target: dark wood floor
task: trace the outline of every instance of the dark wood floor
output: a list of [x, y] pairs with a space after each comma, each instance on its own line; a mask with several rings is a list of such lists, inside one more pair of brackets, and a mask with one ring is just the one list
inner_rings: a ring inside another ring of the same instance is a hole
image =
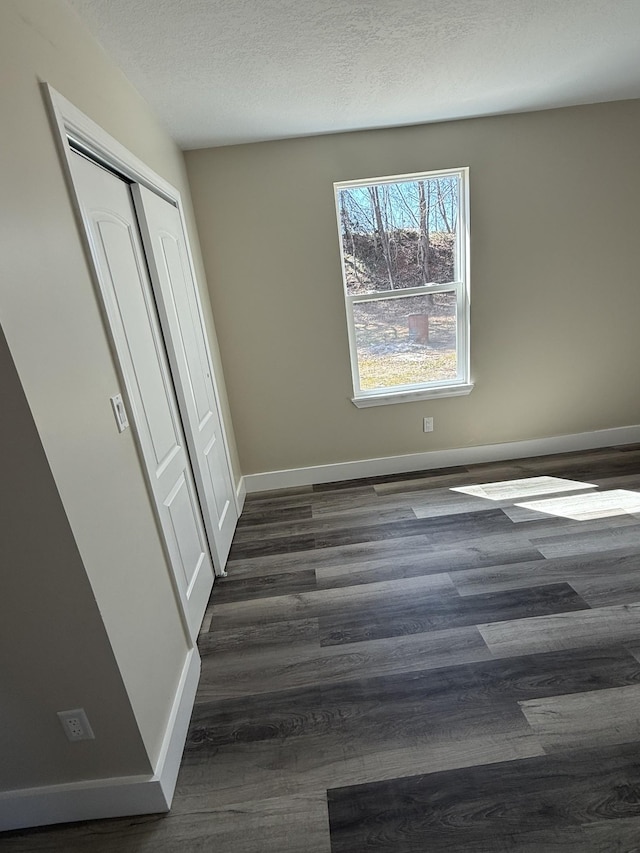
[[301, 488], [249, 497], [232, 547], [228, 579], [216, 583], [200, 640], [203, 672], [172, 812], [165, 816], [105, 821], [0, 836], [0, 851], [38, 851], [268, 853], [463, 853], [553, 853], [640, 853], [640, 445]]

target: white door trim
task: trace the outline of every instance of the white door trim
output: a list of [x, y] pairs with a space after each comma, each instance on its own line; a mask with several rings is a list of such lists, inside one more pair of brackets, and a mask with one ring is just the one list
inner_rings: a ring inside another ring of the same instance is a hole
[[[69, 138], [94, 159], [133, 182], [140, 183], [175, 205], [179, 213], [184, 235], [186, 254], [194, 282], [198, 282], [180, 193], [176, 188], [155, 172], [102, 128], [83, 113], [48, 83], [43, 82], [41, 86], [54, 130], [54, 135], [62, 161], [75, 213], [84, 236], [84, 225], [71, 174]], [[222, 413], [215, 372], [208, 352], [209, 365], [213, 382], [217, 410]], [[221, 435], [227, 459], [231, 459], [228, 439], [224, 423], [221, 417]], [[196, 285], [195, 293], [200, 321], [206, 330], [200, 296]], [[242, 509], [234, 487], [234, 496], [238, 517]], [[85, 237], [85, 249], [91, 258], [90, 250]]]

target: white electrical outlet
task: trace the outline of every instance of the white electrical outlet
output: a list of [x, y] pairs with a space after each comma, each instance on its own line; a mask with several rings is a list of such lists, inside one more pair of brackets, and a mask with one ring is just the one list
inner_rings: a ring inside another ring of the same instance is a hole
[[96, 739], [84, 709], [80, 708], [71, 710], [56, 712], [67, 737], [71, 741], [75, 741]]
[[423, 430], [425, 433], [432, 432], [434, 428], [434, 419], [431, 417], [425, 417], [423, 420]]

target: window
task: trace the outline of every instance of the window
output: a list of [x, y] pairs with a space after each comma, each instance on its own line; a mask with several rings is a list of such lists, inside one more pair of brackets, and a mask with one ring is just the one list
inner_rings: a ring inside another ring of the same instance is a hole
[[468, 394], [473, 389], [469, 376], [468, 222], [468, 169], [463, 169], [336, 183], [335, 188], [354, 391], [353, 402], [359, 407], [435, 397]]

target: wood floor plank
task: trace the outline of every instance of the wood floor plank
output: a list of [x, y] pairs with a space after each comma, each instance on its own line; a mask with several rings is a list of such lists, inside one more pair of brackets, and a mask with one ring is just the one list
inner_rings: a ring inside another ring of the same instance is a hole
[[[312, 568], [336, 566], [356, 561], [365, 561], [370, 559], [393, 558], [400, 550], [404, 554], [422, 554], [424, 549], [428, 544], [427, 538], [421, 535], [402, 538], [401, 550], [396, 540], [384, 540], [358, 543], [339, 547], [279, 554], [267, 554], [244, 558], [228, 564], [227, 568], [229, 575], [234, 577], [273, 574], [280, 571], [286, 572], [300, 568]], [[534, 549], [527, 540], [523, 540], [529, 548]]]
[[211, 597], [211, 602], [214, 607], [231, 602], [289, 594], [294, 594], [314, 590], [316, 586], [316, 576], [313, 569], [302, 569], [295, 572], [259, 576], [255, 578], [246, 577], [237, 579], [233, 576], [216, 581]]
[[349, 525], [351, 519], [359, 514], [377, 510], [394, 509], [405, 507], [411, 507], [415, 499], [407, 495], [400, 495], [380, 496], [373, 491], [360, 495], [354, 495], [350, 492], [338, 495], [329, 493], [314, 496], [312, 504], [312, 517], [319, 519], [326, 519], [338, 517], [344, 520], [345, 524]]
[[350, 644], [348, 648], [336, 646], [319, 649], [313, 642], [291, 646], [287, 649], [264, 649], [224, 653], [202, 660], [202, 678], [197, 699], [202, 702], [296, 688], [315, 684], [323, 685], [356, 679], [396, 673], [428, 670], [488, 659], [492, 656], [477, 628], [459, 628], [450, 630]]
[[285, 524], [310, 518], [312, 514], [311, 503], [297, 504], [293, 506], [274, 507], [265, 502], [252, 505], [250, 504], [243, 511], [239, 520], [237, 530], [239, 532], [245, 529], [275, 524]]
[[539, 471], [552, 476], [569, 477], [576, 479], [584, 479], [609, 476], [629, 473], [633, 471], [640, 471], [640, 455], [637, 450], [624, 453], [615, 448], [593, 452], [581, 451], [574, 454], [561, 454], [554, 457], [539, 457], [521, 460], [520, 464], [526, 471]]
[[265, 501], [271, 503], [275, 500], [294, 498], [300, 498], [302, 501], [305, 497], [313, 494], [313, 487], [310, 485], [285, 487], [277, 490], [272, 490], [248, 492], [245, 501], [245, 506]]
[[300, 535], [284, 535], [265, 540], [259, 539], [247, 541], [234, 541], [230, 550], [228, 560], [230, 565], [237, 560], [243, 560], [255, 557], [262, 557], [268, 555], [277, 555], [293, 553], [298, 555], [303, 552], [316, 547], [316, 542], [313, 534], [302, 534]]
[[[596, 582], [609, 580], [638, 577], [640, 570], [640, 558], [634, 549], [626, 548], [593, 555], [582, 555], [544, 559], [527, 562], [496, 564], [486, 568], [482, 567], [459, 571], [449, 574], [457, 590], [463, 595], [475, 595], [485, 591], [515, 589], [532, 585], [566, 582], [571, 584], [582, 596], [590, 581]], [[627, 600], [629, 601], [640, 600], [640, 595]]]
[[[475, 496], [462, 494], [449, 490], [440, 498], [440, 491], [437, 498], [429, 494], [420, 495], [413, 498], [410, 504], [417, 518], [433, 518], [460, 515], [471, 512], [480, 512], [512, 507], [513, 500], [491, 501]], [[405, 496], [394, 496], [397, 498]]]
[[466, 474], [466, 466], [413, 471], [395, 474], [384, 474], [370, 477], [327, 483], [314, 484], [313, 489], [314, 493], [333, 492], [338, 492], [366, 485], [378, 486], [383, 487], [387, 484], [394, 484], [419, 480], [431, 482], [442, 476], [449, 477], [458, 474]]
[[356, 529], [417, 519], [411, 506], [385, 506], [381, 504], [352, 510], [348, 517], [342, 514], [314, 516], [288, 522], [277, 522], [255, 526], [246, 526], [236, 532], [234, 545], [259, 540], [271, 540], [284, 536], [300, 536], [308, 534], [329, 534], [333, 531], [343, 529], [347, 524], [352, 528]]
[[408, 594], [393, 592], [369, 603], [352, 607], [333, 608], [329, 614], [320, 616], [319, 625], [322, 646], [353, 643], [365, 640], [419, 633], [475, 624], [479, 622], [498, 622], [572, 611], [586, 610], [590, 607], [569, 584], [554, 584], [500, 592], [493, 592], [464, 597], [413, 590]]
[[345, 744], [340, 752], [334, 742], [332, 752], [303, 750], [299, 744], [289, 742], [241, 744], [219, 748], [214, 761], [191, 763], [186, 759], [181, 769], [177, 789], [178, 797], [196, 793], [214, 793], [216, 802], [222, 805], [240, 800], [263, 799], [270, 796], [280, 797], [320, 789], [324, 792], [333, 785], [358, 785], [376, 780], [396, 778], [399, 772], [419, 773], [513, 760], [542, 755], [543, 750], [527, 726], [515, 731], [486, 737], [470, 735], [467, 739], [453, 739], [433, 744], [415, 743], [396, 749], [355, 753]]
[[[521, 532], [520, 528], [515, 528], [515, 533], [509, 528], [506, 534], [491, 534], [431, 543], [426, 536], [421, 535], [332, 547], [286, 554], [265, 555], [234, 561], [227, 566], [230, 578], [253, 577], [314, 567], [317, 576], [327, 574], [329, 569], [336, 569], [340, 572], [347, 566], [389, 559], [389, 565], [393, 566], [396, 560], [401, 563], [409, 558], [423, 559], [424, 570], [414, 574], [437, 573], [480, 566], [496, 565], [502, 562], [513, 563], [526, 560], [544, 559], [542, 555]], [[372, 580], [385, 580], [385, 577], [373, 577]]]
[[[199, 837], [204, 843], [203, 850], [239, 853], [300, 853], [301, 847], [309, 853], [330, 853], [330, 842], [328, 828], [328, 808], [324, 791], [317, 789], [307, 792], [297, 792], [285, 797], [272, 797], [222, 805], [218, 796], [198, 794], [181, 798], [176, 813], [182, 823], [189, 826], [192, 835], [194, 825], [202, 830]], [[195, 847], [186, 847], [188, 853]], [[185, 853], [184, 844], [180, 849]]]
[[606, 820], [579, 826], [566, 826], [560, 834], [555, 826], [526, 833], [515, 833], [507, 838], [494, 841], [488, 838], [479, 841], [480, 846], [473, 853], [527, 853], [640, 853], [640, 818], [619, 819]]
[[0, 836], [0, 849], [5, 853], [121, 853], [204, 853], [210, 851], [225, 853], [311, 853], [330, 853], [327, 803], [325, 791], [318, 789], [314, 792], [294, 793], [289, 796], [221, 804], [220, 798], [208, 792], [184, 793], [176, 797], [170, 814], [95, 821]]
[[640, 642], [640, 603], [627, 604], [568, 613], [480, 625], [478, 629], [495, 656], [519, 655], [564, 649], [602, 646]]
[[521, 701], [520, 705], [529, 724], [547, 751], [556, 751], [590, 746], [595, 743], [602, 746], [640, 741], [640, 684], [601, 690], [594, 695], [593, 691]]
[[409, 853], [427, 850], [431, 853], [460, 853], [513, 850], [512, 841], [529, 833], [553, 832], [560, 839], [567, 831], [571, 837], [575, 827], [608, 820], [640, 818], [640, 757], [636, 748], [626, 746], [597, 750], [574, 751], [569, 755], [552, 755], [357, 786], [328, 790], [332, 853], [350, 853], [356, 849]]
[[620, 605], [635, 601], [640, 601], [640, 578], [637, 567], [627, 573], [620, 573], [613, 576], [593, 578], [591, 579], [582, 577], [572, 580], [572, 586], [592, 608]]
[[625, 648], [634, 658], [640, 662], [640, 643], [631, 642], [625, 644]]
[[385, 581], [336, 589], [316, 590], [279, 596], [263, 597], [215, 605], [214, 616], [217, 631], [226, 627], [234, 629], [244, 626], [252, 626], [296, 619], [317, 617], [334, 613], [350, 612], [393, 596], [398, 597], [435, 593], [457, 595], [450, 578], [445, 572], [437, 575], [427, 575], [404, 579]]
[[563, 462], [545, 469], [550, 475], [579, 479], [592, 480], [636, 473], [640, 473], [640, 464], [637, 454], [619, 454], [597, 461], [578, 460], [570, 464]]
[[286, 489], [248, 493], [243, 506], [242, 515], [250, 515], [254, 513], [259, 513], [264, 510], [270, 510], [310, 506], [313, 499], [313, 493], [310, 486]]
[[538, 549], [544, 556], [549, 558], [577, 554], [590, 554], [627, 547], [637, 548], [640, 540], [640, 522], [631, 516], [626, 518], [611, 519], [609, 524], [604, 524], [600, 529], [589, 532], [584, 529], [568, 534], [548, 537], [532, 538], [532, 545]]
[[612, 477], [594, 478], [594, 482], [602, 489], [617, 488], [640, 490], [640, 472], [635, 473], [619, 474]]
[[285, 620], [263, 624], [250, 624], [234, 628], [218, 626], [213, 613], [210, 629], [198, 637], [198, 647], [201, 657], [232, 651], [246, 651], [256, 647], [266, 650], [275, 647], [289, 647], [295, 645], [313, 643], [319, 648], [319, 635], [318, 620], [313, 618], [294, 620]]
[[630, 652], [621, 647], [612, 649], [591, 649], [476, 662], [432, 670], [356, 679], [335, 684], [306, 686], [302, 688], [200, 703], [194, 708], [186, 748], [201, 760], [208, 760], [221, 745], [298, 738], [348, 739], [352, 745], [360, 740], [387, 749], [390, 740], [400, 743], [418, 738], [429, 738], [431, 742], [445, 731], [450, 736], [454, 730], [487, 734], [505, 709], [512, 715], [518, 712], [517, 702], [576, 694], [588, 698], [588, 691], [610, 692], [611, 688], [631, 685], [640, 691], [640, 664]]
[[321, 588], [348, 586], [396, 578], [400, 579], [430, 574], [449, 573], [459, 573], [479, 567], [494, 567], [501, 563], [517, 564], [521, 562], [529, 565], [536, 561], [543, 562], [544, 558], [525, 537], [511, 536], [488, 536], [462, 543], [436, 546], [418, 543], [414, 549], [405, 550], [403, 539], [402, 547], [393, 555], [377, 558], [372, 554], [369, 558], [349, 562], [352, 554], [346, 554], [344, 562], [328, 565], [316, 565], [317, 586]]
[[462, 514], [454, 517], [442, 517], [430, 519], [415, 519], [386, 523], [375, 526], [364, 526], [317, 533], [315, 537], [315, 548], [323, 548], [341, 546], [384, 539], [398, 539], [406, 536], [425, 535], [429, 544], [439, 544], [445, 542], [458, 542], [462, 536], [471, 538], [475, 535], [489, 535], [493, 533], [512, 533], [513, 523], [499, 510], [494, 509], [486, 511]]
[[[467, 707], [460, 707], [445, 713], [441, 702], [427, 703], [422, 714], [412, 698], [395, 703], [400, 716], [394, 719], [390, 711], [376, 715], [376, 708], [371, 699], [359, 703], [347, 700], [335, 705], [329, 705], [320, 694], [318, 710], [307, 716], [287, 710], [286, 697], [281, 696], [273, 717], [273, 727], [259, 723], [244, 727], [235, 739], [223, 739], [213, 726], [207, 724], [207, 709], [201, 705], [196, 707], [195, 720], [183, 759], [184, 769], [204, 766], [206, 773], [219, 762], [222, 752], [232, 761], [235, 754], [239, 773], [245, 775], [242, 764], [259, 761], [260, 766], [306, 780], [308, 770], [312, 779], [320, 756], [322, 765], [328, 763], [333, 766], [347, 755], [352, 758], [376, 756], [381, 760], [385, 753], [409, 747], [420, 748], [426, 751], [439, 748], [443, 757], [447, 749], [457, 755], [458, 746], [470, 737], [496, 742], [503, 738], [523, 744], [529, 740], [534, 754], [542, 754], [540, 743], [515, 702], [504, 701], [496, 702], [479, 701]], [[312, 689], [306, 694], [312, 698]]]

